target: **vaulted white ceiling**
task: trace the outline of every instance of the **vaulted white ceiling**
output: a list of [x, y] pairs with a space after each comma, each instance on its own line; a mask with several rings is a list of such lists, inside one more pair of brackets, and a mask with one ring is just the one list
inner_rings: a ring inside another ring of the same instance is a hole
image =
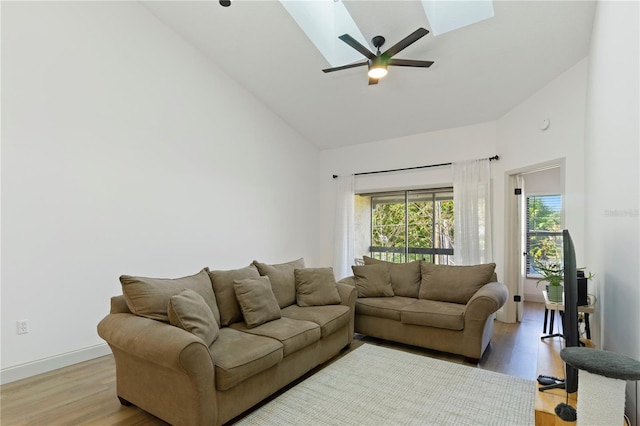
[[[495, 17], [436, 37], [429, 34], [398, 54], [398, 58], [436, 61], [430, 68], [390, 67], [389, 74], [376, 85], [367, 85], [366, 66], [326, 74], [322, 72], [329, 64], [279, 2], [275, 0], [235, 1], [226, 9], [215, 0], [207, 1], [172, 1], [142, 2], [150, 11], [215, 63], [291, 126], [321, 149], [350, 145], [496, 120], [588, 54], [595, 5], [594, 1], [494, 1]], [[420, 27], [431, 28], [420, 1], [407, 0], [378, 1], [354, 0], [343, 2], [368, 41], [376, 35], [385, 36], [387, 48]]]

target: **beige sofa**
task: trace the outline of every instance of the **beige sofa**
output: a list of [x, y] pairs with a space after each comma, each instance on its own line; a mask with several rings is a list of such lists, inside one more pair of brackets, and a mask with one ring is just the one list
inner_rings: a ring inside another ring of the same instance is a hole
[[482, 356], [492, 337], [495, 312], [505, 304], [509, 293], [506, 286], [498, 282], [494, 272], [495, 264], [468, 266], [454, 266], [436, 265], [422, 261], [400, 264], [380, 261], [364, 256], [364, 266], [353, 266], [354, 276], [343, 279], [338, 283], [354, 286], [358, 293], [355, 310], [355, 332], [373, 337], [466, 356], [468, 362], [477, 363]]
[[231, 271], [210, 271], [206, 268], [196, 275], [173, 280], [121, 276], [123, 295], [111, 298], [111, 312], [98, 325], [98, 334], [109, 343], [116, 362], [117, 395], [123, 405], [134, 405], [174, 425], [220, 425], [232, 419], [281, 388], [337, 354], [352, 342], [354, 331], [354, 310], [356, 294], [354, 287], [336, 283], [331, 268], [304, 268], [303, 259], [283, 264], [269, 265], [254, 261], [249, 267]]

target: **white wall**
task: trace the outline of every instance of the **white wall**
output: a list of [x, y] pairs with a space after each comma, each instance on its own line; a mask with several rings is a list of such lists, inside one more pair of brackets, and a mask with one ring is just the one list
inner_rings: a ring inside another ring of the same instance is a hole
[[[640, 359], [640, 261], [640, 181], [639, 80], [639, 38], [640, 7], [638, 2], [599, 2], [596, 9], [590, 54], [586, 127], [586, 224], [588, 232], [586, 236], [586, 255], [589, 266], [594, 271], [598, 300], [598, 309], [602, 311], [600, 318], [602, 348]], [[640, 410], [635, 384], [631, 382], [627, 388], [627, 412], [635, 426], [640, 424]]]
[[[591, 267], [584, 263], [584, 120], [586, 96], [587, 60], [584, 59], [566, 71], [525, 101], [510, 111], [497, 121], [497, 151], [500, 156], [500, 161], [496, 162], [494, 172], [494, 234], [495, 242], [494, 246], [498, 275], [504, 277], [505, 258], [508, 254], [504, 250], [506, 240], [505, 229], [505, 202], [508, 196], [506, 183], [509, 175], [534, 170], [540, 166], [551, 164], [562, 164], [563, 174], [565, 227], [569, 229], [576, 247], [578, 264]], [[515, 321], [515, 307], [511, 296], [504, 310], [505, 317], [499, 318], [509, 322]], [[545, 119], [550, 119], [550, 125], [547, 130], [540, 130], [540, 124]], [[506, 282], [511, 289], [517, 289], [517, 283]]]
[[525, 192], [527, 196], [546, 195], [553, 195], [562, 194], [563, 189], [561, 184], [562, 182], [561, 171], [559, 167], [553, 167], [526, 174], [523, 176], [525, 183]]
[[[274, 263], [304, 256], [310, 265], [317, 261], [316, 228], [308, 225], [317, 221], [318, 151], [216, 67], [135, 2], [2, 2], [2, 381], [55, 364], [61, 358], [103, 347], [95, 326], [109, 310], [109, 297], [120, 293], [119, 274], [176, 277], [195, 273], [205, 266], [222, 269], [245, 266], [255, 259]], [[16, 320], [29, 319], [31, 332], [25, 335], [16, 334]]]
[[[496, 132], [495, 123], [484, 123], [476, 125], [428, 133], [323, 151], [320, 154], [320, 195], [321, 199], [320, 224], [320, 239], [319, 243], [322, 262], [331, 264], [333, 248], [333, 229], [335, 205], [335, 182], [332, 178], [333, 174], [341, 175], [364, 172], [402, 168], [490, 157], [496, 154], [495, 148]], [[364, 193], [407, 188], [412, 189], [452, 186], [452, 170], [450, 166], [417, 170], [355, 177], [356, 192]]]
[[[565, 163], [565, 223], [572, 231], [581, 263], [584, 226], [583, 206], [584, 202], [584, 117], [587, 63], [586, 59], [579, 62], [528, 99], [494, 122], [354, 146], [322, 151], [320, 155], [321, 221], [321, 251], [324, 263], [332, 260], [333, 220], [335, 204], [332, 174], [344, 174], [434, 164], [489, 157], [498, 154], [501, 159], [492, 163], [494, 210], [494, 257], [499, 278], [504, 279], [504, 266], [505, 181], [509, 173], [526, 171], [531, 167], [552, 163]], [[356, 177], [356, 191], [367, 191], [446, 186], [452, 184], [451, 167]], [[499, 319], [511, 322], [515, 321], [515, 307], [510, 301]], [[545, 132], [539, 129], [541, 120], [550, 118], [550, 126]], [[511, 287], [517, 288], [517, 283], [504, 282]]]

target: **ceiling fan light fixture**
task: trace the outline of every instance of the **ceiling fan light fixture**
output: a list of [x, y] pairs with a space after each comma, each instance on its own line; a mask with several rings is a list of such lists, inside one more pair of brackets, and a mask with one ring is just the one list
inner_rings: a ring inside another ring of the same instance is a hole
[[377, 79], [382, 78], [386, 76], [388, 72], [386, 63], [378, 62], [377, 63], [373, 63], [369, 68], [368, 72], [368, 76], [373, 79]]

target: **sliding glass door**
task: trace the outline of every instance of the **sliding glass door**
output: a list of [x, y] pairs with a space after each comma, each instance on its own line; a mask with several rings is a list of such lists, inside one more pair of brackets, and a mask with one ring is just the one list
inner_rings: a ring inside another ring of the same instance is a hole
[[402, 191], [371, 196], [371, 238], [370, 255], [375, 258], [393, 262], [407, 262], [417, 260], [424, 260], [428, 262], [440, 264], [449, 264], [453, 259], [454, 242], [453, 237], [453, 193], [451, 188], [432, 190]]

